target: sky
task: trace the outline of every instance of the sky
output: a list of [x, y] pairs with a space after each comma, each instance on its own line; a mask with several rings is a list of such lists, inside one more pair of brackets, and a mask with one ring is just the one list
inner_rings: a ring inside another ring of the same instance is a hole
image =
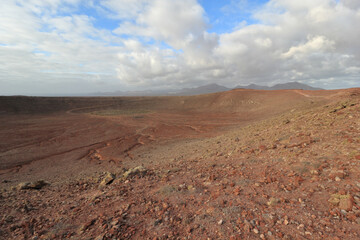
[[360, 0], [224, 0], [17, 0], [3, 0], [0, 9], [0, 95], [82, 94], [86, 93], [154, 89], [177, 89], [185, 87], [194, 87], [215, 83], [229, 87], [253, 83], [270, 86], [275, 84], [295, 81], [327, 89], [360, 87]]

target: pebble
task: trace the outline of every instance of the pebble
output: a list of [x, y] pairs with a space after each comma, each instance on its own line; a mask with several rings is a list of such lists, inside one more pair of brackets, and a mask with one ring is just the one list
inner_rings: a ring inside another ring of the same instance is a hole
[[304, 224], [300, 224], [297, 228], [297, 229], [304, 228]]

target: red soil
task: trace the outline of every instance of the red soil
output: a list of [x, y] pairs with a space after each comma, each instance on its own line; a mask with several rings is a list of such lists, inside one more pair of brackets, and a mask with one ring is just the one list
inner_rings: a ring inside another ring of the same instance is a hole
[[[360, 89], [325, 91], [312, 91], [292, 90], [272, 91], [240, 90], [189, 97], [84, 98], [46, 98], [4, 97], [0, 98], [0, 218], [0, 235], [7, 239], [69, 239], [114, 239], [184, 239], [278, 239], [282, 238], [295, 239], [356, 239], [360, 237], [360, 222], [359, 143]], [[51, 183], [40, 190], [17, 190], [13, 187], [24, 181], [32, 182], [41, 179]], [[145, 174], [126, 179], [122, 176], [125, 171], [141, 165], [149, 171]], [[104, 176], [104, 170], [116, 174], [116, 180], [108, 185], [98, 187]], [[335, 193], [342, 202], [334, 206], [327, 201]]]

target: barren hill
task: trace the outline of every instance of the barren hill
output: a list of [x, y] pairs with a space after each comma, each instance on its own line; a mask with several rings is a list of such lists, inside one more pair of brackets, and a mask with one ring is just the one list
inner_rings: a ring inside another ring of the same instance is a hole
[[287, 82], [289, 83], [277, 84], [275, 85], [270, 87], [266, 86], [263, 86], [255, 84], [251, 84], [247, 86], [242, 86], [240, 85], [235, 87], [235, 89], [241, 88], [246, 89], [268, 90], [281, 90], [292, 89], [311, 90], [322, 90], [321, 88], [317, 88], [304, 84], [297, 82]]
[[77, 112], [90, 112], [97, 109], [123, 109], [127, 108], [136, 109], [159, 110], [183, 110], [206, 111], [211, 110], [225, 112], [233, 112], [246, 111], [250, 108], [259, 108], [267, 109], [274, 106], [281, 110], [284, 110], [295, 105], [300, 105], [305, 103], [314, 102], [310, 97], [316, 98], [316, 102], [329, 98], [333, 95], [341, 94], [345, 91], [338, 90], [316, 91], [292, 90], [266, 91], [246, 89], [235, 89], [230, 91], [191, 96], [173, 96], [151, 97], [32, 97], [20, 96], [8, 97], [0, 96], [0, 113], [5, 114], [9, 113], [24, 114], [40, 114], [59, 113], [68, 111]]
[[360, 235], [360, 148], [360, 89], [351, 89], [327, 91], [283, 90], [273, 91], [236, 89], [232, 91], [194, 96], [170, 97], [66, 98], [0, 97], [0, 222], [0, 235], [7, 239], [167, 239], [330, 239], [358, 239]]

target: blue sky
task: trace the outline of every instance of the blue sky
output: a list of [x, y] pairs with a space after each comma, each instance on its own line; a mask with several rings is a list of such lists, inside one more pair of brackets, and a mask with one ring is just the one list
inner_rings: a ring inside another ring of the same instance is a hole
[[296, 81], [328, 89], [337, 88], [358, 87], [360, 74], [360, 43], [358, 39], [360, 32], [354, 23], [360, 22], [360, 2], [356, 0], [305, 0], [299, 1], [277, 0], [230, 0], [226, 1], [192, 0], [8, 0], [3, 2], [0, 11], [0, 95], [16, 94], [39, 95], [43, 94], [82, 93], [102, 91], [155, 89], [192, 87], [215, 83], [230, 87], [255, 83], [265, 85]]
[[210, 27], [209, 31], [219, 33], [217, 34], [232, 32], [234, 28], [244, 21], [249, 25], [251, 24], [258, 23], [258, 21], [252, 17], [252, 13], [260, 9], [268, 2], [267, 0], [241, 1], [215, 1], [211, 1], [201, 0], [200, 3], [203, 7], [205, 11], [210, 23]]
[[[215, 0], [200, 0], [199, 3], [203, 7], [205, 14], [208, 19], [209, 25], [208, 32], [214, 32], [219, 34], [223, 33], [232, 32], [236, 26], [238, 26], [241, 22], [245, 21], [248, 25], [258, 23], [258, 21], [252, 17], [252, 13], [256, 11], [266, 4], [269, 0], [256, 0], [250, 1], [244, 0], [240, 1], [232, 0], [221, 1]], [[94, 18], [94, 26], [97, 28], [101, 28], [111, 30], [115, 30], [122, 21], [122, 20], [111, 18], [103, 14], [102, 10], [96, 9], [89, 6], [83, 5], [74, 13], [90, 16]]]

